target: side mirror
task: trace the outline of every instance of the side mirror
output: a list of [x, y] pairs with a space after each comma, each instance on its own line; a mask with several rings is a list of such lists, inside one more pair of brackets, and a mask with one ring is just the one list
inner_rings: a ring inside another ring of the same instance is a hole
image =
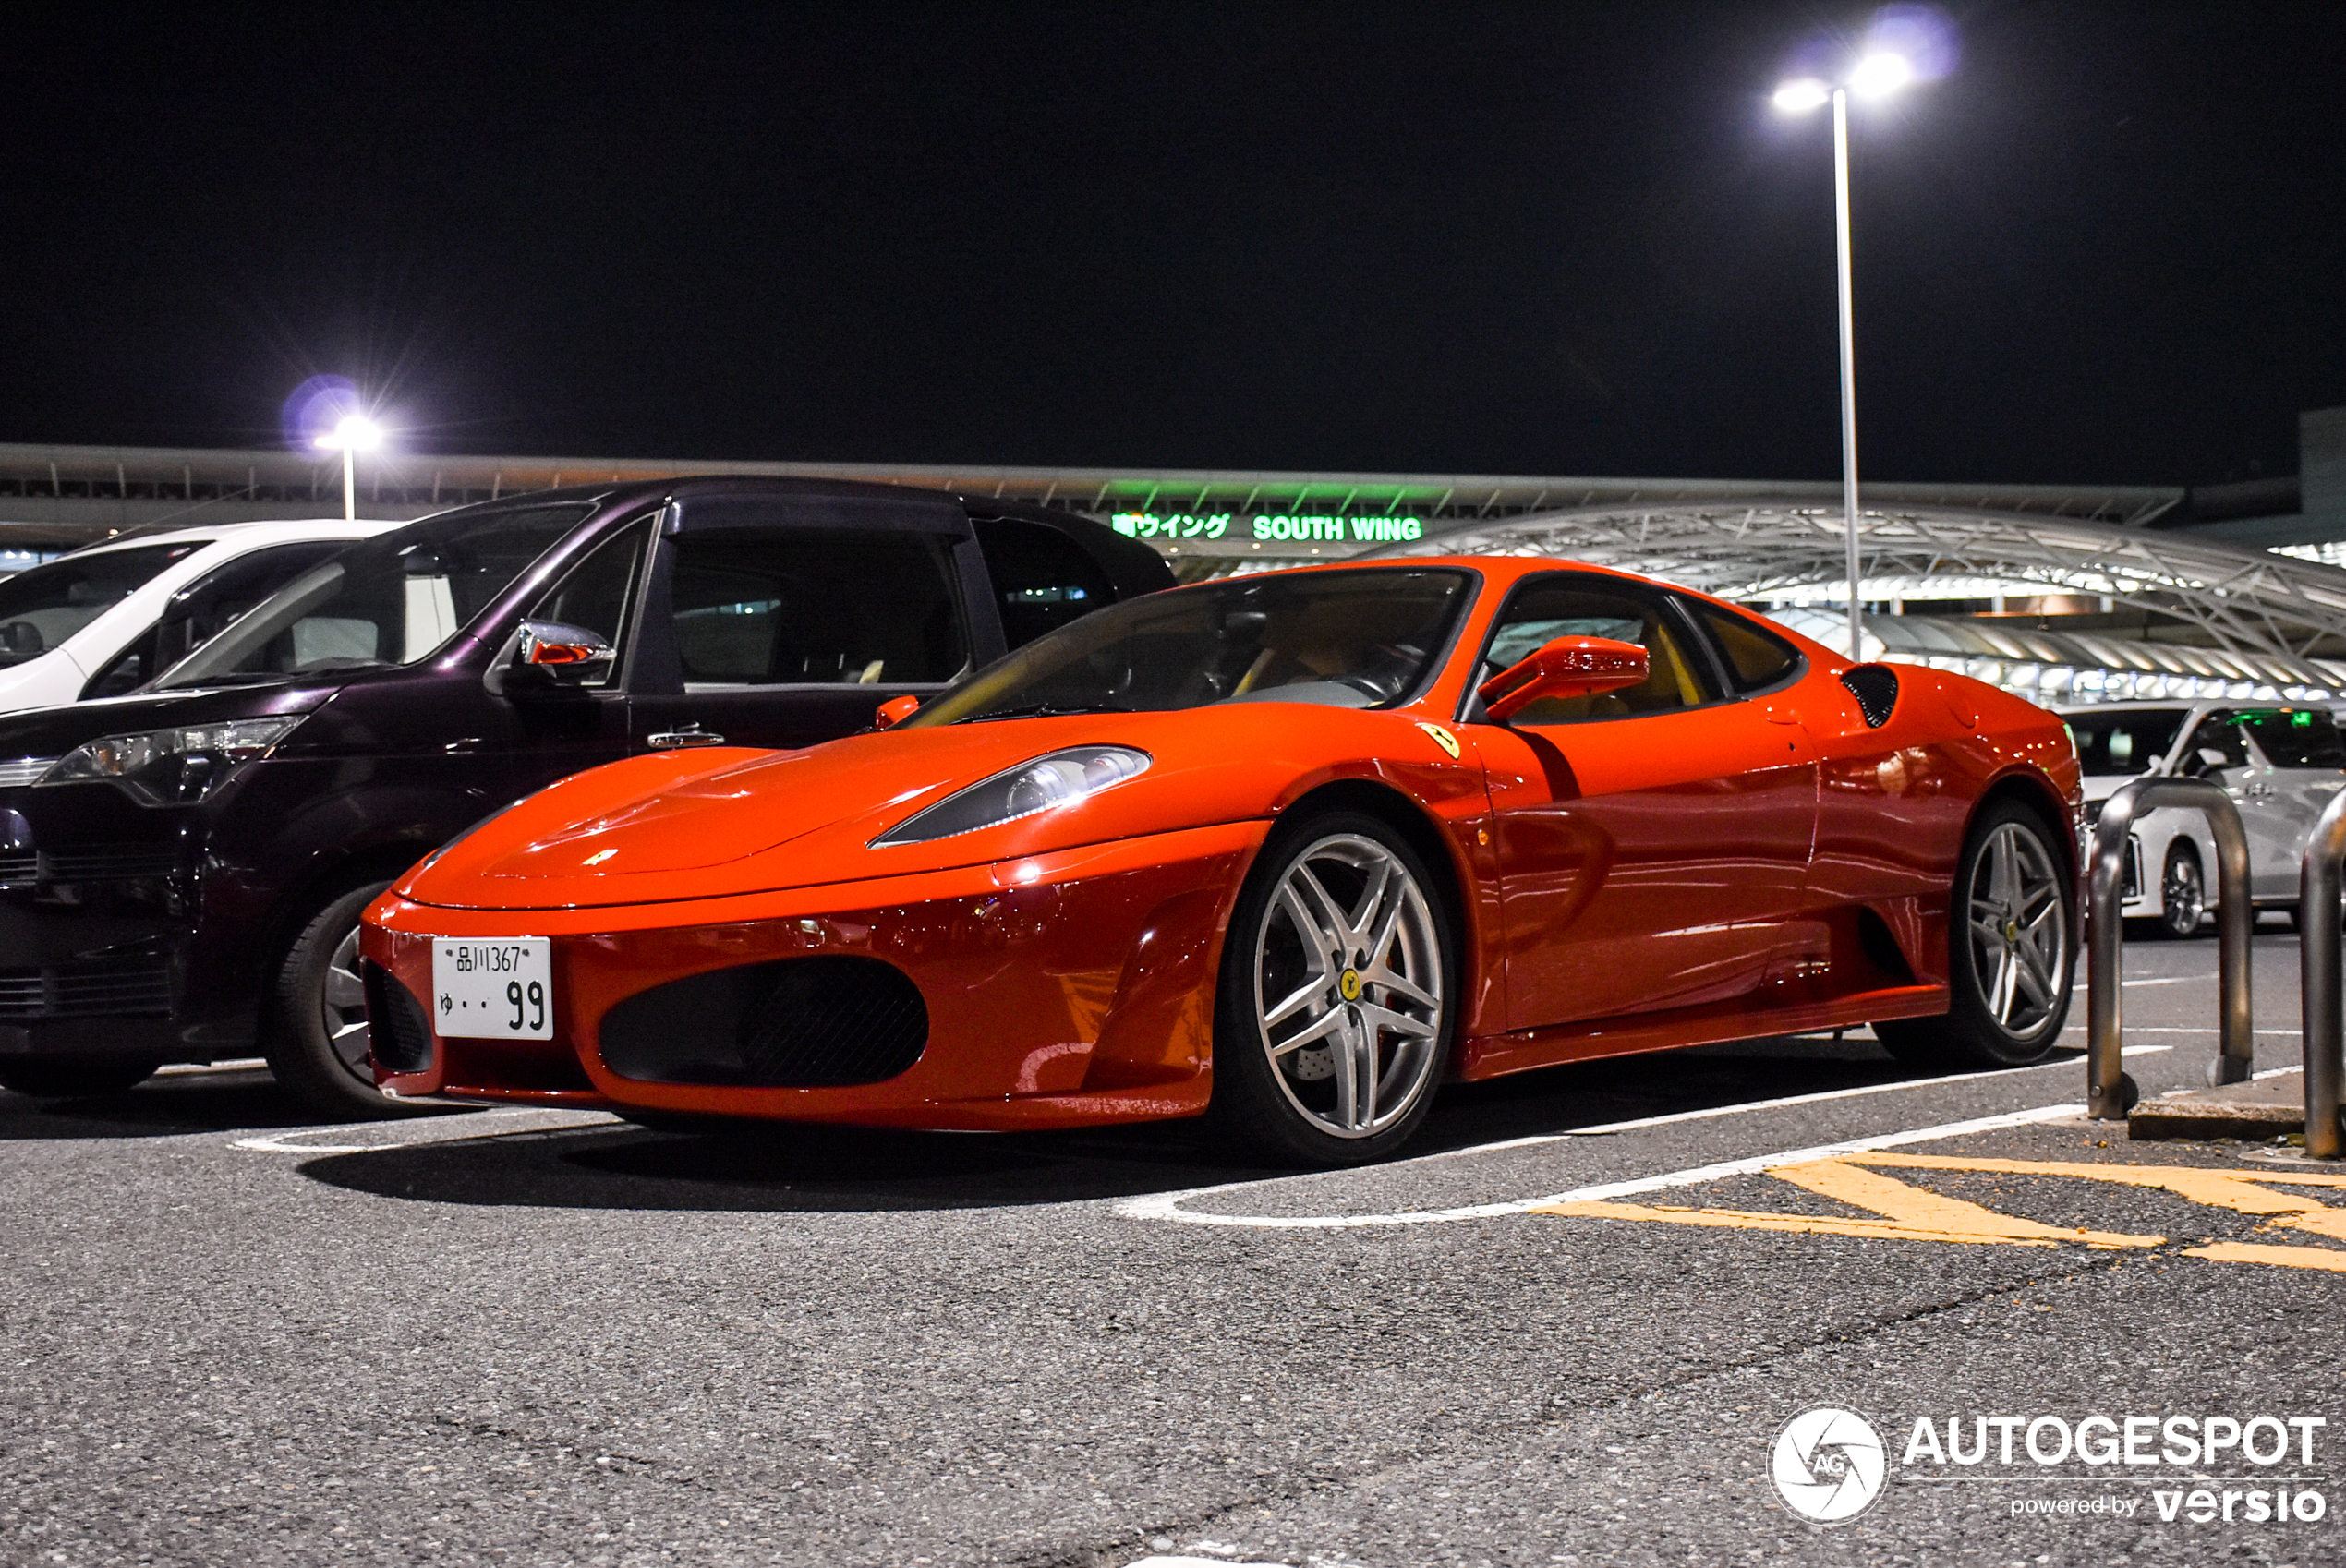
[[875, 715], [874, 726], [877, 730], [888, 730], [913, 715], [921, 706], [918, 696], [908, 694], [889, 700], [879, 705]]
[[2195, 754], [2197, 766], [2195, 771], [2204, 772], [2223, 767], [2231, 765], [2225, 752], [2212, 747], [2200, 747]]
[[512, 655], [500, 666], [498, 690], [515, 696], [576, 690], [608, 680], [616, 663], [615, 648], [597, 632], [551, 621], [524, 620], [517, 633]]
[[1546, 698], [1568, 698], [1600, 694], [1639, 684], [1648, 679], [1651, 669], [1649, 650], [1638, 645], [1598, 637], [1560, 637], [1546, 644], [1521, 661], [1483, 683], [1477, 692], [1492, 719], [1503, 723], [1534, 702]]

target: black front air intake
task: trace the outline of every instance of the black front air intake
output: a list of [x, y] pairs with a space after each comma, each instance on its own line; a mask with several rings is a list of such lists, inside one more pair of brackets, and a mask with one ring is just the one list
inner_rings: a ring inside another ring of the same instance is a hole
[[1868, 727], [1878, 730], [1888, 722], [1894, 709], [1899, 691], [1899, 678], [1893, 669], [1880, 664], [1868, 664], [1855, 667], [1844, 672], [1839, 679], [1856, 699]]
[[847, 955], [789, 959], [710, 971], [665, 984], [627, 998], [605, 1014], [599, 1031], [599, 1053], [611, 1072], [637, 1081], [797, 1088], [839, 1087], [879, 1082], [910, 1069], [925, 1047], [929, 1020], [920, 991], [901, 971], [879, 959]]
[[414, 1073], [428, 1070], [432, 1061], [431, 1033], [425, 1008], [402, 983], [371, 960], [363, 960], [362, 976], [368, 1012], [369, 1048], [374, 1062], [387, 1072]]

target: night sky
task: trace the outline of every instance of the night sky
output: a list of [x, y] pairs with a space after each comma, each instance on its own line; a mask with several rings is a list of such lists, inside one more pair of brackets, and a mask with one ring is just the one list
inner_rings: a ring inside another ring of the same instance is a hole
[[[1766, 96], [1803, 45], [1863, 31], [1871, 7], [1687, 4], [1022, 6], [1001, 0], [928, 7], [296, 8], [238, 15], [54, 5], [14, 17], [0, 59], [0, 441], [274, 444], [281, 400], [308, 375], [339, 371], [372, 390], [411, 450], [898, 462], [1823, 478], [1838, 473], [1829, 125], [1774, 115]], [[1854, 115], [1862, 466], [1880, 479], [2204, 484], [2293, 469], [2296, 410], [2346, 401], [2346, 20], [2336, 6], [1951, 4], [1963, 57], [1948, 78]]]

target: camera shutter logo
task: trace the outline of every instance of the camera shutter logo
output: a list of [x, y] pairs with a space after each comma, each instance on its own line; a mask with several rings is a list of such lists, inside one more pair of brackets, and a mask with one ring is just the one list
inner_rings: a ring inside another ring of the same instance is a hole
[[1886, 1478], [1886, 1455], [1879, 1434], [1866, 1418], [1853, 1411], [1822, 1405], [1796, 1415], [1780, 1429], [1772, 1448], [1771, 1472], [1777, 1491], [1787, 1507], [1801, 1517], [1819, 1524], [1838, 1525], [1860, 1515], [1880, 1497]]

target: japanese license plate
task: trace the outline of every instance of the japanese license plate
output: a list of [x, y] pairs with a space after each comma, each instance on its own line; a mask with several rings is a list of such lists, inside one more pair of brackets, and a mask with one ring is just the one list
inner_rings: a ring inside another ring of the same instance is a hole
[[552, 1019], [550, 940], [542, 936], [493, 939], [433, 938], [432, 968], [434, 1026], [442, 1037], [550, 1040]]

